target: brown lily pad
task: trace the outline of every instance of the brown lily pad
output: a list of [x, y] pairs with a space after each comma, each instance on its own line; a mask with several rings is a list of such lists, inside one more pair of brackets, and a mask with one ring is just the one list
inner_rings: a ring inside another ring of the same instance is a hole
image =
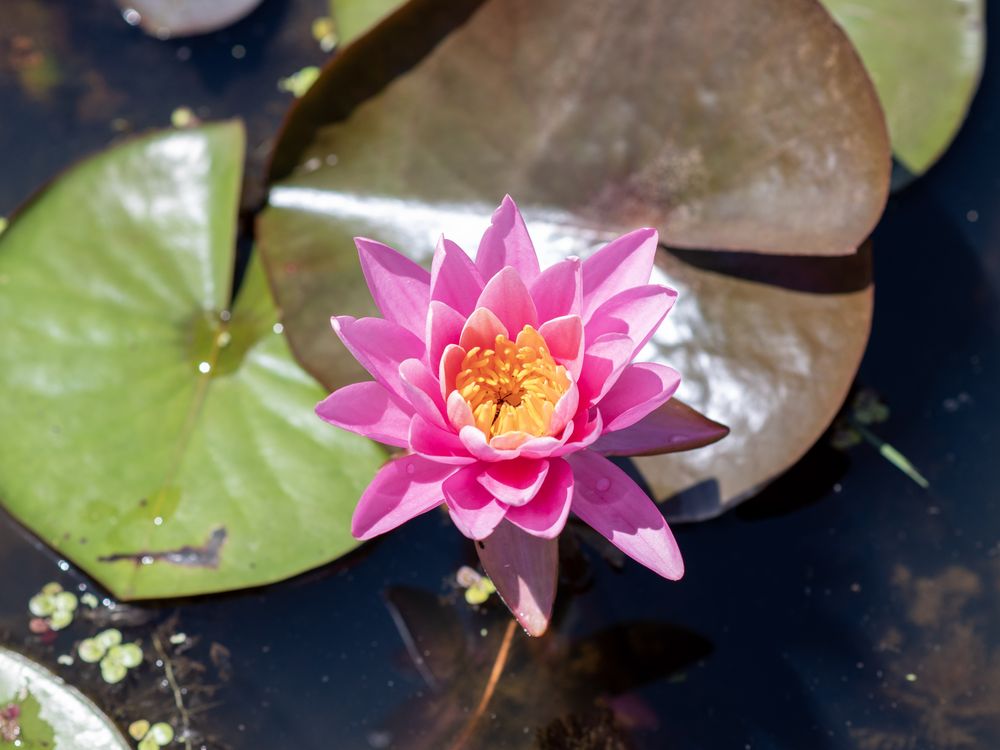
[[368, 235], [426, 262], [441, 231], [471, 251], [504, 191], [518, 199], [544, 263], [572, 253], [584, 256], [622, 230], [655, 225], [669, 246], [750, 252], [678, 252], [663, 258], [669, 282], [681, 288], [681, 298], [650, 357], [667, 357], [688, 381], [680, 397], [733, 429], [733, 435], [711, 450], [639, 461], [658, 497], [715, 483], [715, 496], [684, 516], [713, 515], [787, 467], [819, 436], [842, 401], [866, 343], [871, 307], [868, 255], [853, 255], [881, 213], [888, 186], [890, 155], [885, 125], [873, 88], [848, 40], [815, 0], [750, 0], [742, 2], [665, 3], [529, 0], [446, 3], [441, 0], [413, 0], [339, 53], [291, 113], [275, 151], [270, 202], [258, 221], [258, 237], [293, 348], [304, 366], [331, 388], [363, 377], [328, 331], [328, 315], [372, 313], [351, 238]]

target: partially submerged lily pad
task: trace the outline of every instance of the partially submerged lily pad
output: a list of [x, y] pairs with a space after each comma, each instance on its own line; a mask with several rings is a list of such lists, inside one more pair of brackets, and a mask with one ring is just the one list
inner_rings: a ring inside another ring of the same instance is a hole
[[425, 264], [441, 231], [472, 253], [493, 205], [508, 190], [523, 208], [534, 242], [547, 262], [569, 254], [584, 256], [625, 229], [652, 224], [667, 245], [718, 251], [663, 254], [664, 282], [682, 288], [679, 303], [645, 356], [669, 361], [686, 378], [679, 396], [734, 429], [731, 436], [708, 451], [641, 460], [642, 471], [660, 499], [696, 488], [709, 490], [675, 508], [674, 515], [692, 519], [717, 514], [785, 469], [824, 431], [844, 398], [867, 340], [871, 310], [870, 257], [854, 253], [881, 213], [888, 187], [890, 157], [885, 123], [870, 81], [848, 40], [818, 3], [787, 0], [658, 3], [534, 0], [503, 2], [412, 0], [334, 58], [292, 112], [276, 148], [269, 205], [258, 221], [258, 236], [294, 351], [303, 365], [331, 389], [364, 377], [328, 331], [329, 314], [372, 314], [351, 238], [361, 234], [386, 242]]
[[20, 747], [24, 750], [41, 750], [45, 748], [59, 750], [129, 750], [130, 746], [98, 708], [79, 692], [41, 666], [16, 653], [0, 647], [0, 707], [12, 703], [20, 705]]
[[922, 174], [941, 156], [961, 126], [980, 80], [985, 52], [984, 0], [822, 0], [827, 9], [844, 28], [856, 46], [873, 80], [886, 113], [894, 153], [907, 170], [916, 175]]
[[111, 149], [75, 167], [29, 204], [0, 239], [0, 349], [14, 366], [1, 370], [0, 500], [25, 525], [123, 599], [196, 594], [262, 584], [296, 574], [342, 555], [356, 545], [347, 528], [354, 503], [385, 457], [381, 447], [327, 427], [312, 414], [324, 391], [292, 361], [259, 265], [251, 263], [234, 305], [230, 306], [236, 215], [243, 150], [242, 126], [228, 123], [151, 135]]

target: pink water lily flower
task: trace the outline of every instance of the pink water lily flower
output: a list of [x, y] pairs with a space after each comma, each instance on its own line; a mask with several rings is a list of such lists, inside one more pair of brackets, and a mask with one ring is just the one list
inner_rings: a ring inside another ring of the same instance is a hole
[[494, 214], [473, 261], [460, 247], [442, 237], [429, 272], [387, 246], [369, 239], [356, 239], [365, 278], [383, 318], [332, 317], [333, 328], [348, 349], [376, 380], [342, 387], [317, 406], [318, 416], [335, 425], [407, 452], [384, 465], [364, 493], [353, 516], [352, 533], [367, 540], [444, 504], [458, 530], [476, 542], [480, 558], [506, 604], [529, 633], [542, 634], [550, 617], [557, 577], [557, 539], [571, 512], [628, 555], [667, 579], [678, 580], [684, 571], [681, 553], [657, 506], [629, 476], [602, 454], [651, 453], [678, 440], [656, 413], [678, 388], [679, 374], [665, 365], [632, 362], [673, 306], [677, 293], [650, 280], [658, 239], [655, 229], [639, 229], [616, 239], [584, 261], [571, 257], [542, 270], [519, 210], [508, 195]]

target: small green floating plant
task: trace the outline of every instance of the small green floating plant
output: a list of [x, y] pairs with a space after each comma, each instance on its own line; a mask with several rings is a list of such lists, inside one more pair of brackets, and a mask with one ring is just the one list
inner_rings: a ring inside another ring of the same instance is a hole
[[174, 739], [175, 734], [171, 725], [164, 722], [159, 722], [151, 725], [148, 720], [143, 719], [133, 722], [128, 729], [129, 735], [138, 742], [137, 750], [157, 750], [170, 744]]
[[79, 644], [78, 653], [81, 660], [87, 663], [99, 663], [103, 680], [111, 684], [121, 682], [127, 674], [128, 670], [142, 664], [143, 653], [138, 643], [122, 643], [122, 633], [116, 629], [108, 629], [91, 638], [85, 639]]
[[55, 582], [50, 582], [43, 587], [40, 592], [29, 600], [28, 608], [32, 615], [45, 622], [49, 629], [56, 631], [64, 629], [72, 623], [79, 602], [75, 594], [64, 590], [60, 584]]

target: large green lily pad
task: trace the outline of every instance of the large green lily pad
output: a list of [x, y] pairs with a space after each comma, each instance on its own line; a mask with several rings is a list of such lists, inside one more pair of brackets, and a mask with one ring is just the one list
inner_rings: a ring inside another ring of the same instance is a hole
[[[87, 698], [43, 667], [16, 653], [0, 647], [0, 710], [12, 703], [20, 709], [20, 731], [19, 744], [9, 744], [26, 750], [129, 750], [130, 746], [116, 729], [111, 721]], [[0, 747], [8, 746], [0, 738]]]
[[0, 239], [0, 345], [6, 366], [0, 371], [0, 501], [23, 523], [123, 599], [197, 594], [262, 584], [290, 576], [340, 556], [356, 545], [347, 530], [355, 501], [385, 456], [377, 445], [325, 426], [312, 411], [325, 392], [292, 360], [259, 265], [252, 262], [234, 305], [230, 306], [236, 219], [244, 140], [240, 124], [226, 123], [193, 130], [164, 132], [128, 142], [78, 165], [44, 191], [18, 215]]
[[871, 310], [870, 257], [854, 254], [883, 209], [891, 160], [885, 126], [873, 88], [849, 41], [817, 2], [801, 0], [619, 2], [543, 0], [412, 0], [340, 52], [293, 111], [276, 147], [269, 206], [258, 219], [258, 238], [297, 358], [330, 389], [363, 376], [328, 330], [328, 315], [372, 312], [351, 239], [361, 234], [389, 243], [425, 263], [441, 231], [473, 252], [492, 208], [507, 191], [519, 202], [544, 261], [587, 253], [619, 232], [643, 225], [656, 226], [666, 244], [717, 251], [663, 254], [664, 280], [682, 288], [679, 303], [645, 356], [670, 361], [685, 377], [679, 397], [733, 428], [731, 435], [707, 451], [644, 459], [639, 463], [658, 498], [682, 498], [671, 507], [680, 518], [714, 516], [785, 469], [822, 433], [843, 401], [867, 340]]
[[922, 174], [941, 156], [961, 126], [980, 79], [985, 52], [984, 0], [822, 0], [827, 9], [844, 28], [856, 46], [873, 80], [886, 113], [894, 152], [899, 160], [912, 174]]
[[395, 10], [403, 4], [404, 0], [330, 0], [331, 14], [335, 21], [338, 39], [341, 44], [346, 44], [352, 41]]

